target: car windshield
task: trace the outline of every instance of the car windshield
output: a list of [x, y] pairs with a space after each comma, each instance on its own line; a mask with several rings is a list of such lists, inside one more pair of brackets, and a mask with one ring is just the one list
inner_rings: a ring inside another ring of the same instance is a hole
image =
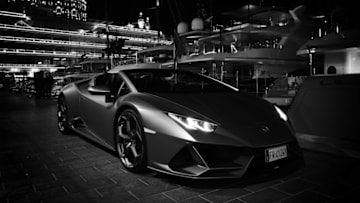
[[136, 70], [128, 70], [124, 71], [124, 72], [134, 85], [139, 92], [164, 93], [171, 93], [178, 92], [176, 93], [199, 92], [224, 92], [235, 91], [235, 90], [226, 85], [206, 77], [199, 74], [194, 73], [186, 71], [177, 71], [166, 69], [138, 69]]

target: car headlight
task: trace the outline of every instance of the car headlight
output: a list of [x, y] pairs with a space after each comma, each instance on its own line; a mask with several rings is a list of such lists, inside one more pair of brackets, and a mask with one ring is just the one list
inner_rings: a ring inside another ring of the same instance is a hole
[[288, 121], [288, 117], [287, 116], [279, 107], [275, 106], [274, 106], [277, 112], [281, 119], [285, 120], [283, 121]]
[[168, 116], [179, 123], [187, 129], [190, 130], [199, 130], [203, 132], [208, 133], [214, 132], [216, 128], [216, 124], [210, 122], [197, 119], [190, 117], [172, 113], [168, 113]]

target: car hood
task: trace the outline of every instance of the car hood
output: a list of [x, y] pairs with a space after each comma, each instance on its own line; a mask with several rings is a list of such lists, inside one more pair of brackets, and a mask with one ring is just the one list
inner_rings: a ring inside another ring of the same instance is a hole
[[172, 113], [184, 114], [187, 116], [194, 116], [198, 118], [210, 121], [218, 124], [218, 128], [216, 132], [224, 136], [226, 136], [233, 141], [235, 140], [240, 142], [249, 146], [261, 146], [272, 145], [280, 143], [284, 143], [294, 138], [293, 134], [286, 123], [282, 120], [276, 112], [272, 104], [258, 97], [237, 92], [235, 93], [211, 93], [185, 94], [157, 94], [160, 100], [164, 101], [162, 106], [163, 110], [170, 111], [176, 111]]
[[[236, 123], [243, 125], [248, 125], [249, 123], [258, 122], [269, 119], [268, 117], [274, 115], [273, 110], [268, 103], [263, 100], [263, 99], [252, 96], [239, 93], [209, 93], [203, 94], [199, 93], [200, 94], [158, 94], [156, 95], [166, 100], [171, 103], [182, 106], [187, 109], [191, 110], [199, 114], [204, 118], [210, 119], [212, 121], [219, 123], [229, 122], [229, 119], [236, 120]], [[173, 112], [176, 113], [183, 113], [181, 112]]]

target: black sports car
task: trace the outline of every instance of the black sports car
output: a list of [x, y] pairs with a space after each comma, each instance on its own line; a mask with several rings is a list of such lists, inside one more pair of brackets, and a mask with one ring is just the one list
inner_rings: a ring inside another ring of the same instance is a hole
[[57, 114], [59, 130], [63, 133], [74, 131], [103, 145], [117, 152], [121, 162], [126, 169], [135, 172], [140, 172], [147, 168], [166, 173], [184, 177], [197, 178], [218, 178], [241, 177], [248, 170], [267, 167], [275, 168], [303, 157], [287, 115], [282, 110], [270, 103], [258, 97], [239, 92], [236, 88], [207, 76], [191, 72], [168, 69], [154, 68], [154, 64], [137, 64], [116, 67], [107, 72], [99, 74], [91, 78], [71, 83], [63, 88], [58, 98], [58, 110]]

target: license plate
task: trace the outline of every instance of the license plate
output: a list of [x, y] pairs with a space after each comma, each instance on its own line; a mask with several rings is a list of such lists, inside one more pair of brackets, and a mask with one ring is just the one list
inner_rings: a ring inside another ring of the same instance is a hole
[[287, 149], [286, 145], [282, 146], [272, 148], [266, 149], [265, 150], [265, 162], [267, 163], [272, 162], [277, 160], [282, 159], [287, 157]]

